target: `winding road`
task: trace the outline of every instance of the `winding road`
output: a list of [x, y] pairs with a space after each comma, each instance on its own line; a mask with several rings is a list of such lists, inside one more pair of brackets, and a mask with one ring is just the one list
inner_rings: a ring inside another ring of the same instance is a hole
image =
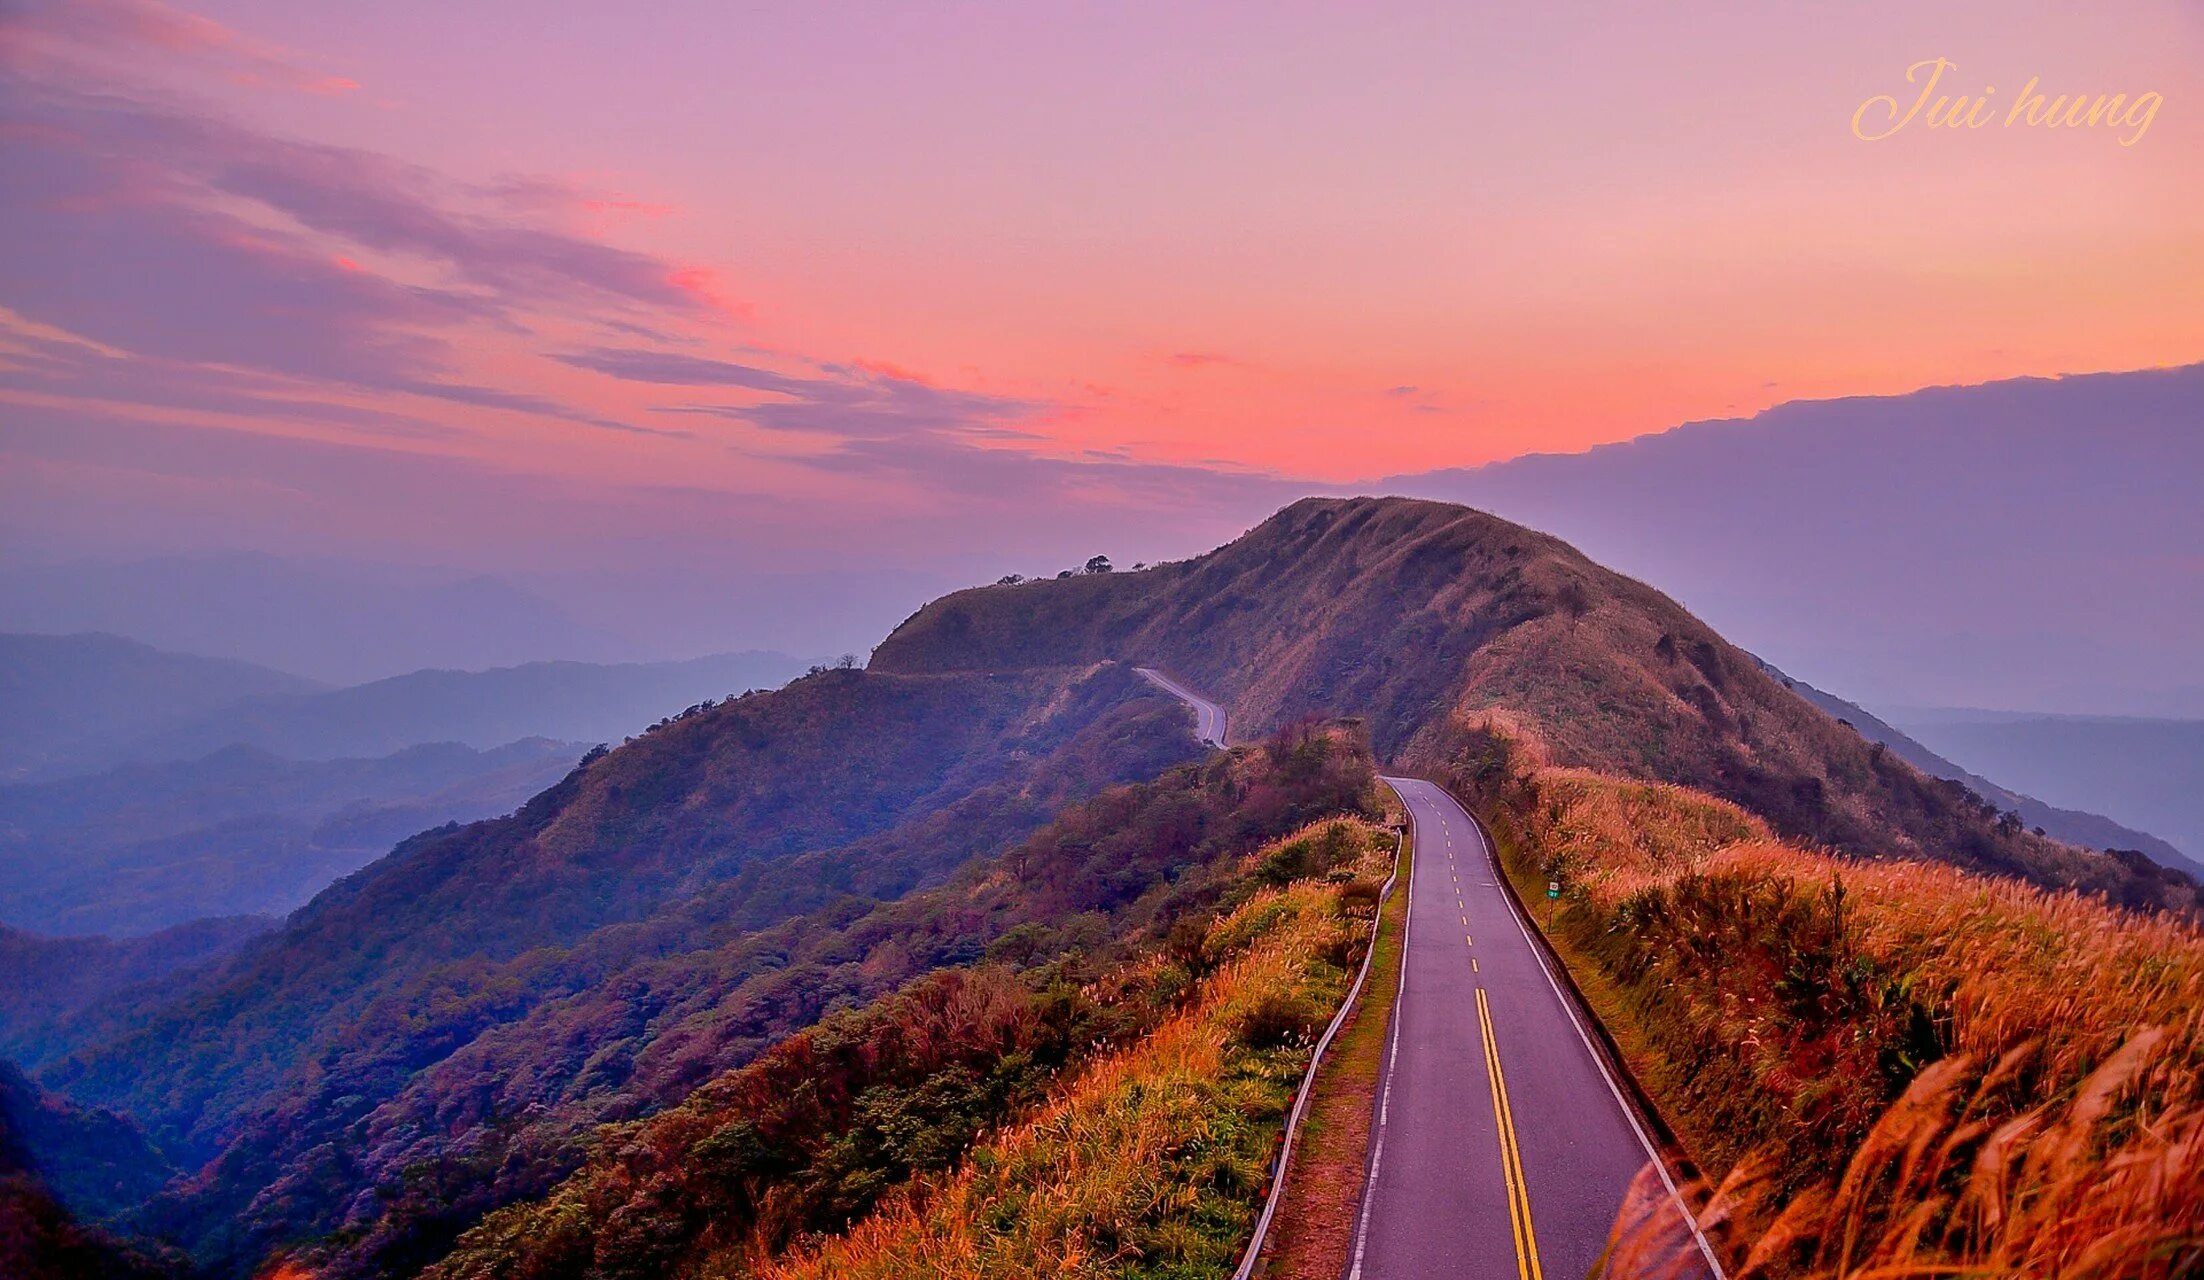
[[1189, 705], [1195, 713], [1197, 722], [1196, 735], [1198, 740], [1208, 745], [1223, 747], [1226, 742], [1226, 716], [1221, 707], [1193, 692], [1154, 668], [1140, 667], [1135, 670], [1146, 679]]
[[[1367, 1175], [1347, 1280], [1433, 1280], [1444, 1277], [1580, 1280], [1598, 1264], [1634, 1180], [1650, 1166], [1660, 1198], [1650, 1209], [1647, 1236], [1661, 1238], [1661, 1276], [1698, 1280], [1722, 1274], [1693, 1225], [1643, 1124], [1589, 1031], [1588, 1017], [1555, 976], [1503, 883], [1497, 860], [1479, 825], [1447, 791], [1425, 780], [1387, 777], [1409, 812], [1415, 844], [1402, 968], [1378, 1090]], [[1202, 740], [1222, 745], [1224, 711], [1158, 671], [1140, 673], [1195, 708]]]

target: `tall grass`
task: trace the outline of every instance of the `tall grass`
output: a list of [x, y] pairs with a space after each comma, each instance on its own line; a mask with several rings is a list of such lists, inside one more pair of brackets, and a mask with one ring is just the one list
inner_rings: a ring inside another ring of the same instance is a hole
[[[1548, 927], [1576, 962], [1593, 964], [1621, 995], [1634, 1066], [1713, 1184], [1705, 1215], [1741, 1276], [1856, 1278], [1952, 1276], [2142, 1277], [2199, 1274], [2204, 1257], [2204, 935], [2182, 920], [2135, 915], [2093, 899], [1911, 861], [1846, 861], [1779, 843], [1741, 810], [1694, 792], [1548, 768], [1531, 772], [1504, 825], [1516, 856], [1569, 886]], [[1669, 1251], [1626, 1213], [1610, 1275], [1659, 1274]]]
[[[915, 1183], [839, 1237], [816, 1242], [760, 1272], [772, 1277], [1029, 1277], [1034, 1275], [1184, 1277], [1228, 1274], [1251, 1231], [1284, 1115], [1308, 1058], [1312, 1036], [1342, 996], [1371, 921], [1360, 882], [1378, 874], [1388, 846], [1357, 825], [1359, 857], [1328, 875], [1259, 891], [1211, 926], [1200, 946], [1212, 966], [1181, 1008], [1138, 1044], [1097, 1058], [1034, 1115], [978, 1144], [955, 1173]], [[1249, 860], [1251, 874], [1275, 865], [1289, 841]]]

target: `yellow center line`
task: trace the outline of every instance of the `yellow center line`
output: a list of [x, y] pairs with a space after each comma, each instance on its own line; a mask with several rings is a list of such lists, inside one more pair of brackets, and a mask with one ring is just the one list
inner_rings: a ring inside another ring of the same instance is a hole
[[1485, 990], [1481, 985], [1475, 993], [1488, 1069], [1488, 1077], [1500, 1140], [1504, 1178], [1508, 1191], [1510, 1216], [1517, 1256], [1519, 1280], [1543, 1280], [1531, 1217], [1526, 1185]]

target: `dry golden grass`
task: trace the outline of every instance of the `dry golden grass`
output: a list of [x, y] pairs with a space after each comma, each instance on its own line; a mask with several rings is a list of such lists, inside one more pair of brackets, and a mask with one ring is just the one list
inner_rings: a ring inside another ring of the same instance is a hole
[[1346, 991], [1354, 949], [1368, 933], [1370, 918], [1349, 908], [1347, 886], [1381, 871], [1392, 842], [1356, 823], [1363, 846], [1359, 863], [1330, 881], [1306, 880], [1255, 894], [1210, 928], [1204, 950], [1227, 957], [1202, 980], [1188, 1004], [1135, 1046], [1096, 1059], [1037, 1114], [977, 1145], [954, 1174], [913, 1184], [839, 1237], [817, 1242], [758, 1272], [771, 1277], [880, 1277], [1183, 1276], [1228, 1274], [1251, 1230], [1285, 1111], [1307, 1061], [1310, 1043], [1304, 1030], [1274, 1043], [1248, 1029], [1278, 1022], [1278, 1010], [1299, 1011], [1318, 1028]]
[[[1916, 862], [1851, 862], [1783, 845], [1734, 807], [1692, 792], [1551, 769], [1539, 771], [1514, 836], [1542, 868], [1565, 868], [1571, 891], [1552, 927], [1575, 963], [1594, 963], [1628, 995], [1622, 1013], [1660, 1060], [1635, 1065], [1716, 1185], [1705, 1215], [1742, 1277], [1867, 1278], [1949, 1276], [2151, 1277], [2197, 1274], [2204, 1256], [2204, 934], [2167, 916], [2141, 917], [2092, 899]], [[1610, 1275], [1659, 1275], [1668, 1251], [1624, 1222]]]

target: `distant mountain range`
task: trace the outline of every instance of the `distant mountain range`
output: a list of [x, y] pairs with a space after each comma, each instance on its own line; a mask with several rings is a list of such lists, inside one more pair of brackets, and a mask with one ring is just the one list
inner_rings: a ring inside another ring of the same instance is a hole
[[287, 913], [338, 877], [384, 854], [400, 839], [427, 828], [507, 813], [564, 775], [589, 745], [620, 740], [704, 700], [785, 682], [802, 664], [779, 653], [729, 654], [676, 663], [601, 665], [553, 661], [484, 672], [425, 671], [338, 690], [241, 662], [173, 654], [118, 637], [0, 635], [0, 921], [45, 933], [138, 934], [201, 917]]
[[116, 635], [0, 635], [0, 779], [15, 780], [81, 753], [97, 760], [103, 744], [130, 740], [152, 729], [210, 713], [259, 695], [317, 692], [325, 688], [315, 682], [245, 662], [170, 653]]
[[[1762, 664], [1797, 693], [1872, 741], [1883, 743], [1902, 758], [1932, 776], [1959, 781], [2000, 808], [2017, 813], [2025, 823], [2061, 840], [2090, 848], [2134, 850], [2203, 880], [2204, 865], [2167, 840], [2122, 824], [2098, 813], [2058, 807], [1975, 774], [1861, 707]], [[2026, 785], [2048, 785], [2060, 794], [2107, 795], [2091, 781], [2107, 772], [2098, 761], [2120, 759], [2122, 751], [2100, 751], [2089, 757], [2070, 749], [2035, 757], [2035, 770], [1998, 768], [2001, 777], [2034, 779]], [[1971, 749], [1967, 740], [1980, 736], [1966, 730], [1988, 728], [1993, 741], [2005, 737], [2008, 729], [2028, 730], [2046, 723], [2043, 717], [1993, 717], [1977, 723], [1964, 720], [1937, 721], [1926, 731], [1942, 739], [1961, 738], [1959, 749], [1975, 760], [1989, 753]], [[2168, 778], [2184, 773], [2190, 783], [2204, 783], [2196, 762], [2204, 761], [2204, 725], [2189, 724], [2187, 751], [2160, 751], [2152, 755]], [[2165, 798], [2199, 794], [2194, 784], [2185, 793], [2168, 788]], [[2083, 725], [2152, 723], [2123, 721], [2078, 721]], [[2188, 835], [2188, 829], [2174, 823], [2161, 829]]]
[[1870, 706], [1969, 705], [2097, 714], [2204, 716], [2204, 558], [2204, 507], [2196, 493], [2204, 463], [2204, 363], [2185, 367], [1924, 389], [1910, 394], [1785, 403], [1748, 419], [1697, 423], [1572, 455], [1534, 455], [1478, 467], [1387, 478], [1378, 490], [1466, 503], [1567, 539], [1603, 564], [1658, 585], [1738, 643]]
[[615, 740], [705, 698], [780, 685], [805, 665], [784, 653], [756, 652], [716, 655], [681, 662], [604, 664], [542, 662], [477, 672], [427, 670], [337, 689], [241, 662], [185, 656], [106, 634], [64, 636], [0, 635], [0, 704], [10, 709], [0, 747], [0, 778], [48, 779], [135, 763], [191, 759], [237, 744], [296, 760], [377, 757], [424, 743], [452, 742], [484, 750], [529, 737], [588, 742]]
[[1976, 710], [1899, 708], [1889, 715], [1910, 734], [1952, 758], [2051, 802], [2094, 809], [2167, 838], [2193, 861], [2204, 860], [2204, 719], [2057, 716]]
[[116, 563], [84, 561], [0, 567], [0, 606], [11, 630], [50, 633], [107, 632], [137, 637], [160, 649], [223, 654], [343, 686], [421, 668], [488, 668], [554, 658], [617, 662], [638, 656], [635, 642], [579, 620], [565, 609], [502, 577], [339, 561], [294, 559], [262, 554], [235, 553], [169, 557]]
[[100, 774], [0, 788], [0, 921], [48, 934], [142, 934], [203, 917], [286, 914], [338, 877], [382, 856], [400, 839], [430, 827], [507, 813], [570, 770], [586, 745], [532, 737], [482, 752], [453, 742], [418, 745], [376, 758], [300, 762], [237, 744], [195, 759], [123, 766]]

